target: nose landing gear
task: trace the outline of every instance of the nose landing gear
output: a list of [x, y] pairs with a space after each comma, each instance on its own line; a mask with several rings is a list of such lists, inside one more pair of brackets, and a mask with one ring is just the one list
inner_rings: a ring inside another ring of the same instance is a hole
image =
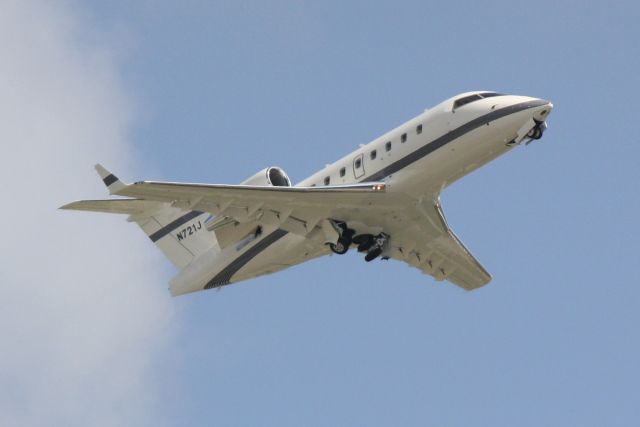
[[536, 140], [540, 139], [543, 135], [543, 134], [547, 127], [546, 122], [534, 119], [535, 125], [529, 132], [526, 137], [530, 139], [526, 142], [526, 146], [534, 140]]

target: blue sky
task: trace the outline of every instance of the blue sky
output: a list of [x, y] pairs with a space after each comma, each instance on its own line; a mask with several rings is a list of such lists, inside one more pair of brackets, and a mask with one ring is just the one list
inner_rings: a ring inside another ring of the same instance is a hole
[[[634, 2], [588, 3], [575, 1], [501, 2], [236, 2], [117, 0], [109, 2], [69, 2], [65, 7], [83, 29], [74, 35], [83, 46], [108, 47], [131, 114], [126, 130], [127, 149], [121, 154], [136, 160], [124, 180], [155, 179], [236, 184], [266, 166], [281, 165], [295, 182], [454, 94], [479, 88], [551, 99], [555, 106], [544, 139], [510, 153], [453, 185], [441, 196], [450, 225], [494, 276], [491, 285], [468, 294], [397, 262], [364, 263], [357, 254], [324, 258], [279, 273], [224, 288], [168, 300], [171, 324], [158, 333], [168, 335], [148, 359], [156, 401], [145, 404], [152, 422], [170, 425], [255, 425], [444, 426], [635, 425], [640, 418], [640, 368], [638, 243], [640, 130], [635, 102], [640, 85], [638, 7]], [[169, 263], [155, 259], [157, 287], [163, 288], [174, 273]], [[75, 198], [104, 196], [98, 189], [94, 194], [65, 192], [58, 205]], [[93, 179], [90, 159], [76, 180]], [[127, 282], [126, 273], [111, 265], [112, 275]], [[101, 216], [90, 217], [97, 228], [110, 221]], [[135, 251], [153, 251], [152, 243], [138, 243]], [[118, 226], [132, 234], [137, 231], [121, 219]], [[119, 405], [140, 405], [135, 397]]]

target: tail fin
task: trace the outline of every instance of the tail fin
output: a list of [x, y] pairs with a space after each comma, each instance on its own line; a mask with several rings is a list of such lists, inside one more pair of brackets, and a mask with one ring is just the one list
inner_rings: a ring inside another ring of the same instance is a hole
[[138, 224], [156, 246], [180, 269], [184, 268], [200, 255], [218, 244], [213, 233], [206, 229], [205, 222], [210, 215], [199, 211], [184, 211], [164, 203], [159, 203], [155, 210], [139, 215], [131, 216], [130, 219]]
[[96, 164], [94, 167], [107, 188], [110, 194], [112, 195], [125, 187], [125, 184], [120, 181], [115, 175], [111, 173], [100, 164]]
[[[204, 223], [211, 215], [198, 211], [187, 211], [174, 207], [167, 203], [157, 202], [138, 199], [110, 199], [106, 200], [83, 200], [70, 203], [60, 207], [63, 209], [128, 214], [128, 221], [136, 223], [173, 264], [182, 269], [207, 250], [218, 246], [214, 233], [207, 230]], [[116, 177], [98, 163], [95, 167], [111, 194], [126, 186]]]

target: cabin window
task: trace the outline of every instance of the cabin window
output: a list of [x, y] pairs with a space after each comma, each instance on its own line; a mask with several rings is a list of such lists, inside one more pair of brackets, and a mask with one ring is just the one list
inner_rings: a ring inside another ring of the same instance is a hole
[[340, 173], [340, 177], [344, 177], [346, 173], [346, 168], [344, 167], [343, 166], [340, 170], [339, 175]]
[[330, 184], [330, 177], [328, 176], [324, 178], [324, 185], [327, 186]]
[[405, 133], [404, 132], [401, 136], [401, 142], [404, 143], [407, 141], [407, 134]]
[[385, 145], [385, 147], [386, 151], [390, 151], [392, 147], [392, 145], [391, 141], [388, 141]]
[[377, 150], [372, 150], [374, 151], [371, 151], [370, 155], [370, 159], [372, 160], [376, 159], [377, 155]]
[[360, 168], [362, 163], [360, 158], [359, 158], [355, 160], [355, 168], [358, 169]]
[[416, 133], [419, 134], [423, 133], [422, 132], [423, 127], [422, 124], [419, 124], [416, 129]]

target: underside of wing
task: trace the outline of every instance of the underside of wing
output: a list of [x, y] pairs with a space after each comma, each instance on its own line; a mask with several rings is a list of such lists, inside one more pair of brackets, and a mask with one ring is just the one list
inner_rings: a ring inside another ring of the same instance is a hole
[[423, 220], [416, 220], [413, 225], [398, 232], [392, 236], [389, 251], [390, 257], [406, 262], [410, 265], [419, 269], [424, 273], [432, 276], [437, 280], [446, 280], [466, 290], [472, 290], [485, 285], [490, 282], [491, 276], [449, 227], [438, 199], [433, 201], [417, 204], [414, 213], [414, 219], [421, 215]]
[[228, 210], [232, 213], [236, 211], [255, 211], [259, 209], [271, 208], [280, 211], [287, 204], [294, 204], [297, 209], [312, 208], [324, 208], [333, 203], [349, 206], [360, 206], [364, 203], [375, 203], [374, 196], [386, 193], [386, 185], [382, 183], [367, 183], [338, 186], [316, 187], [295, 187], [239, 185], [202, 184], [144, 181], [128, 185], [115, 194], [119, 195], [163, 202], [169, 202], [178, 207], [182, 205], [219, 215]]
[[234, 185], [194, 184], [159, 182], [140, 182], [127, 186], [116, 193], [120, 195], [167, 203], [175, 207], [187, 210], [196, 210], [211, 213], [215, 218], [206, 225], [208, 229], [215, 232], [222, 247], [260, 224], [277, 227], [296, 234], [306, 236], [324, 220], [330, 218], [340, 218], [346, 222], [352, 214], [366, 216], [390, 208], [399, 201], [395, 194], [387, 193], [385, 183], [371, 183], [340, 186], [316, 187], [285, 187]]
[[453, 232], [449, 232], [427, 242], [416, 242], [416, 246], [408, 253], [403, 253], [399, 258], [411, 265], [418, 268], [424, 273], [432, 276], [437, 280], [446, 280], [466, 290], [472, 290], [483, 286], [490, 282], [491, 276], [486, 270], [466, 248]]

